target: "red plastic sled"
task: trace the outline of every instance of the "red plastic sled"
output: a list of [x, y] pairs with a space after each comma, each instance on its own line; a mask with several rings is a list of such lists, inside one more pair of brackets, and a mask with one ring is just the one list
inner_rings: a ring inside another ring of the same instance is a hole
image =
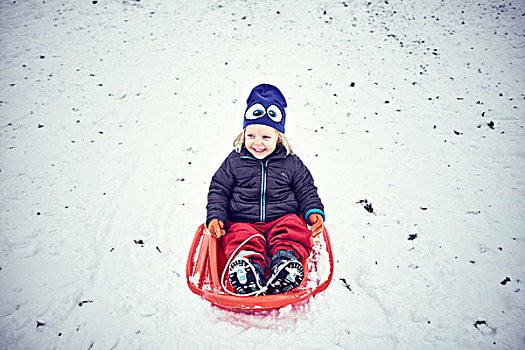
[[192, 292], [202, 297], [214, 305], [229, 309], [253, 311], [276, 309], [291, 304], [300, 302], [326, 289], [332, 280], [334, 266], [332, 250], [328, 233], [325, 227], [323, 233], [312, 239], [313, 249], [305, 264], [305, 275], [302, 284], [288, 293], [272, 295], [250, 296], [233, 295], [223, 289], [223, 284], [228, 290], [233, 291], [227, 280], [227, 274], [222, 282], [224, 268], [227, 262], [221, 247], [216, 238], [208, 233], [203, 223], [197, 230], [194, 237], [186, 264], [186, 273], [187, 283]]

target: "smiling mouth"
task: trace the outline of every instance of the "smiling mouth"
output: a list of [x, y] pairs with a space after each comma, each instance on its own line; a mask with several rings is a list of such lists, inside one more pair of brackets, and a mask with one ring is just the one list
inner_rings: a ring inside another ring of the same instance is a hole
[[266, 151], [265, 147], [264, 149], [262, 149], [252, 148], [254, 147], [251, 148], [256, 152], [261, 153]]

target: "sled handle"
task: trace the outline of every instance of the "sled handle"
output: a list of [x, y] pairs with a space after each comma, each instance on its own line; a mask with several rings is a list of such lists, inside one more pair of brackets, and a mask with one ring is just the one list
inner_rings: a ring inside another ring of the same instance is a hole
[[323, 227], [323, 237], [325, 242], [327, 253], [328, 251], [330, 270], [329, 275], [327, 279], [315, 289], [312, 293], [312, 295], [314, 295], [323, 291], [328, 287], [332, 280], [334, 271], [334, 262], [332, 248], [329, 236], [326, 227]]
[[[205, 293], [202, 289], [208, 263], [208, 256], [210, 240], [210, 236], [204, 233], [205, 225], [201, 224], [197, 230], [193, 239], [186, 265], [186, 277], [189, 288], [196, 294], [201, 296]], [[199, 253], [196, 260], [195, 259], [196, 250], [200, 245]]]
[[209, 271], [211, 276], [210, 277], [213, 290], [222, 290], [222, 286], [221, 286], [219, 269], [218, 264], [218, 256], [217, 252], [219, 243], [217, 238], [211, 235], [209, 243], [209, 261], [210, 267]]

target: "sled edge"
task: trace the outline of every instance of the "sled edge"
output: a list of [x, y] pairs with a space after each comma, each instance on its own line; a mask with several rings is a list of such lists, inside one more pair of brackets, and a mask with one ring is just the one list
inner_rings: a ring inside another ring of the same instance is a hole
[[[193, 239], [188, 256], [186, 264], [186, 277], [188, 286], [192, 292], [203, 297], [204, 293], [205, 293], [202, 288], [206, 274], [206, 270], [208, 266], [209, 254], [208, 256], [209, 248], [210, 236], [205, 234], [204, 235], [205, 225], [201, 224], [198, 228]], [[199, 252], [196, 259], [195, 259], [197, 248], [199, 248]]]

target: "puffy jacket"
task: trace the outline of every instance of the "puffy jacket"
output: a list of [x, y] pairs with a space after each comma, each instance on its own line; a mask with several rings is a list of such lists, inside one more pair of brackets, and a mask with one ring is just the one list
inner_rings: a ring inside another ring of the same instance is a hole
[[301, 215], [307, 220], [309, 214], [315, 212], [320, 213], [324, 217], [324, 207], [319, 197], [310, 172], [300, 159], [295, 155], [287, 154], [285, 147], [278, 143], [275, 151], [269, 156], [262, 160], [255, 158], [243, 147], [240, 153], [232, 151], [225, 160], [212, 178], [208, 195], [206, 227], [212, 219], [218, 218], [225, 223], [227, 219], [233, 222], [269, 222], [291, 213]]

